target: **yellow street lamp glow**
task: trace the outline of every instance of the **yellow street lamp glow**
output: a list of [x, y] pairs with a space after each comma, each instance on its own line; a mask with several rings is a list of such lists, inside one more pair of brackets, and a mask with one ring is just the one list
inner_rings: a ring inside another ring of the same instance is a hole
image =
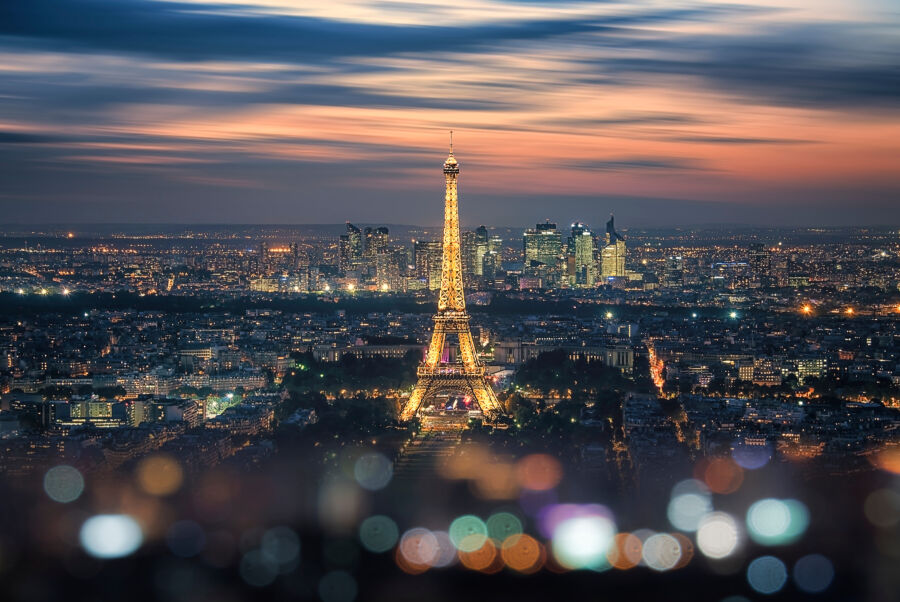
[[735, 311], [731, 311], [730, 314], [729, 313], [731, 319], [737, 318], [737, 312]]
[[855, 311], [852, 307], [848, 307], [847, 309], [846, 307], [845, 313], [848, 315], [853, 315]]
[[355, 290], [355, 286], [353, 283], [349, 283], [347, 286], [347, 290], [351, 292], [352, 292]]
[[606, 318], [609, 319], [613, 318], [613, 313], [609, 311], [607, 311], [605, 315]]
[[17, 294], [22, 295], [25, 293], [24, 289], [20, 288], [18, 288], [16, 292]]
[[66, 296], [70, 294], [70, 292], [68, 288], [64, 288], [61, 292], [62, 295]]
[[39, 294], [44, 295], [45, 295], [48, 293], [47, 289], [43, 288], [41, 290], [40, 288]]
[[803, 313], [807, 314], [811, 313], [812, 309], [812, 308], [809, 304], [805, 305], [802, 308]]
[[389, 287], [387, 283], [385, 283], [381, 285], [381, 289], [383, 292], [387, 292], [389, 289]]

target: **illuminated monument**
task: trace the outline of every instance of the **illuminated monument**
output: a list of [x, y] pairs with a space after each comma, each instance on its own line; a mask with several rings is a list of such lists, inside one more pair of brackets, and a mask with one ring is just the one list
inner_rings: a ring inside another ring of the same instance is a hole
[[[417, 370], [418, 381], [401, 414], [401, 420], [412, 419], [422, 404], [442, 392], [457, 392], [471, 395], [476, 401], [487, 419], [492, 420], [503, 414], [503, 410], [485, 376], [485, 368], [476, 355], [474, 343], [469, 326], [469, 316], [466, 311], [462, 275], [458, 206], [457, 183], [459, 171], [458, 163], [453, 154], [451, 133], [450, 153], [443, 166], [446, 184], [442, 271], [437, 314], [433, 317], [435, 324], [431, 342], [424, 361]], [[459, 360], [455, 362], [444, 361], [444, 350], [448, 335], [456, 335], [459, 343]]]

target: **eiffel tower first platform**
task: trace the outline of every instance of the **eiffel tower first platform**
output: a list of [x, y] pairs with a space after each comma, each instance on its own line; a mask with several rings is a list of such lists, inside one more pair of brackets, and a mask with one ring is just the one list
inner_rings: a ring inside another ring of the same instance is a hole
[[[462, 273], [457, 184], [459, 172], [459, 165], [453, 154], [451, 131], [450, 153], [443, 166], [446, 185], [441, 284], [433, 335], [424, 360], [417, 369], [418, 381], [401, 414], [401, 420], [411, 420], [424, 402], [429, 401], [442, 392], [456, 392], [471, 395], [476, 401], [486, 419], [492, 422], [505, 413], [485, 375], [485, 368], [477, 356], [469, 325], [469, 316], [466, 311]], [[449, 335], [456, 335], [459, 347], [459, 362], [442, 362], [443, 352]]]

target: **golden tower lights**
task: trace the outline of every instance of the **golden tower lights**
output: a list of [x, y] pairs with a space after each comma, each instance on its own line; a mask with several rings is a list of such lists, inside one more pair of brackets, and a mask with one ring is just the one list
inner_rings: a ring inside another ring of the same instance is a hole
[[[433, 335], [424, 360], [417, 370], [418, 381], [401, 414], [401, 420], [409, 420], [413, 418], [421, 405], [443, 391], [452, 391], [470, 394], [475, 400], [488, 420], [493, 421], [505, 412], [485, 376], [485, 367], [477, 357], [465, 305], [460, 244], [457, 185], [459, 166], [453, 154], [451, 131], [450, 153], [443, 166], [446, 186], [445, 191], [445, 210], [441, 283]], [[456, 335], [459, 343], [459, 362], [443, 362], [441, 358], [448, 335]]]

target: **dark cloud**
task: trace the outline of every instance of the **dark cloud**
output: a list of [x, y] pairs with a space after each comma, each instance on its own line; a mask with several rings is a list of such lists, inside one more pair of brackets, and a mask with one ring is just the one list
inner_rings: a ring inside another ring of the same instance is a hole
[[648, 57], [606, 57], [592, 61], [597, 69], [598, 83], [608, 83], [610, 76], [630, 74], [671, 75], [696, 77], [720, 92], [762, 103], [792, 106], [833, 108], [861, 106], [895, 109], [900, 98], [900, 47], [878, 38], [883, 26], [879, 24], [805, 24], [801, 23], [770, 28], [766, 33], [728, 36], [701, 35], [660, 37], [642, 42]]
[[41, 144], [59, 141], [59, 138], [35, 134], [11, 131], [0, 131], [0, 144]]
[[620, 171], [643, 170], [697, 170], [703, 168], [694, 161], [684, 159], [645, 157], [626, 157], [628, 158], [597, 160], [571, 161], [558, 166], [573, 169], [595, 171]]
[[537, 40], [555, 36], [690, 17], [703, 12], [696, 9], [674, 9], [642, 14], [621, 15], [599, 20], [564, 19], [455, 27], [449, 26], [400, 26], [332, 21], [309, 17], [258, 14], [248, 15], [234, 14], [234, 7], [144, 0], [4, 0], [0, 7], [0, 34], [37, 40], [69, 50], [111, 51], [144, 53], [184, 60], [210, 60], [214, 59], [303, 61], [314, 58], [350, 56], [382, 56], [398, 53], [459, 50], [509, 40]]

